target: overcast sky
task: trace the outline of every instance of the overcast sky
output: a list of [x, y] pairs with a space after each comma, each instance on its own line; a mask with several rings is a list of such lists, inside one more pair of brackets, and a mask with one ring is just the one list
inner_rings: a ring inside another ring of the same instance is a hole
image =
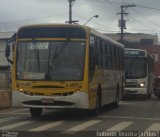
[[[135, 4], [138, 6], [126, 9], [126, 13], [131, 13], [124, 19], [128, 20], [126, 25], [127, 29], [124, 31], [134, 33], [136, 32], [141, 33], [141, 32], [151, 34], [156, 34], [160, 35], [160, 0], [76, 0], [72, 8], [73, 12], [73, 20], [79, 20], [79, 24], [83, 24], [93, 16], [97, 14], [100, 18], [93, 18], [87, 25], [92, 27], [99, 31], [107, 33], [116, 33], [121, 31], [118, 27], [118, 21], [121, 16], [116, 14], [120, 12], [120, 4]], [[0, 0], [0, 32], [9, 31], [16, 31], [19, 26], [31, 24], [54, 23], [64, 23], [68, 20], [69, 12], [69, 5], [68, 0]]]

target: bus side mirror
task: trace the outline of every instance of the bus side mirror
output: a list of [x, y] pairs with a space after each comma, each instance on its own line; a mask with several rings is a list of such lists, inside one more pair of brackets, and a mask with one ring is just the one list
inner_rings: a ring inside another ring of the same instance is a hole
[[5, 55], [7, 59], [7, 61], [11, 63], [12, 65], [13, 63], [13, 61], [9, 59], [10, 53], [10, 45], [7, 43], [5, 50]]
[[10, 54], [10, 45], [7, 44], [5, 50], [5, 54], [6, 58], [9, 58]]

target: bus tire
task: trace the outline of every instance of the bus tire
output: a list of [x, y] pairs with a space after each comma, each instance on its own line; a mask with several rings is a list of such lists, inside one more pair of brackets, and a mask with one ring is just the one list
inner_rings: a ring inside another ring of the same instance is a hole
[[151, 97], [151, 92], [150, 94], [149, 89], [147, 92], [146, 99], [150, 99]]
[[148, 99], [152, 98], [151, 97], [151, 93], [148, 94]]
[[42, 108], [30, 108], [30, 113], [32, 117], [37, 117], [41, 116], [42, 112]]
[[101, 91], [97, 92], [96, 101], [96, 107], [91, 111], [93, 112], [91, 112], [93, 116], [98, 116], [100, 114], [101, 108], [101, 96], [100, 92]]
[[112, 107], [114, 108], [118, 108], [119, 106], [119, 86], [117, 86], [116, 91], [115, 102], [112, 103]]
[[157, 94], [158, 99], [160, 99], [160, 91], [158, 91]]

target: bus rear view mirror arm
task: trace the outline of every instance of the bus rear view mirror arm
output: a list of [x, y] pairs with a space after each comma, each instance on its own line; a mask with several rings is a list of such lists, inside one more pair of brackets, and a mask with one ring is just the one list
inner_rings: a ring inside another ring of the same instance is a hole
[[11, 59], [7, 58], [7, 61], [12, 64], [13, 64], [13, 61]]
[[10, 58], [9, 60], [10, 52], [10, 45], [7, 43], [5, 51], [5, 55], [6, 57], [8, 62], [12, 64], [13, 64], [13, 62]]
[[[13, 62], [10, 58], [9, 60], [10, 54], [10, 50], [11, 52], [10, 47], [11, 46], [12, 46], [12, 51], [14, 49], [15, 45], [16, 37], [16, 33], [14, 33], [14, 34], [11, 38], [6, 41], [5, 55], [7, 59], [7, 61], [11, 63], [12, 65], [13, 63]], [[11, 44], [12, 45], [10, 45], [10, 44]]]

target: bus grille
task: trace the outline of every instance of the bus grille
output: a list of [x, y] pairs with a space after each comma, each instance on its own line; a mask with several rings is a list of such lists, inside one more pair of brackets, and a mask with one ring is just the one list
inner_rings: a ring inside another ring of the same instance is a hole
[[131, 88], [138, 88], [139, 86], [137, 82], [126, 82], [126, 87]]
[[126, 85], [127, 88], [138, 88], [140, 86], [136, 85]]
[[[52, 93], [49, 95], [47, 96], [66, 96], [71, 95], [75, 92], [66, 92], [64, 93]], [[45, 96], [45, 94], [43, 93], [38, 93], [26, 91], [23, 91], [24, 94], [32, 96]]]
[[71, 102], [61, 101], [55, 101], [52, 103], [43, 103], [39, 100], [33, 100], [31, 101], [27, 101], [23, 102], [24, 105], [28, 105], [41, 106], [71, 106], [75, 104]]

